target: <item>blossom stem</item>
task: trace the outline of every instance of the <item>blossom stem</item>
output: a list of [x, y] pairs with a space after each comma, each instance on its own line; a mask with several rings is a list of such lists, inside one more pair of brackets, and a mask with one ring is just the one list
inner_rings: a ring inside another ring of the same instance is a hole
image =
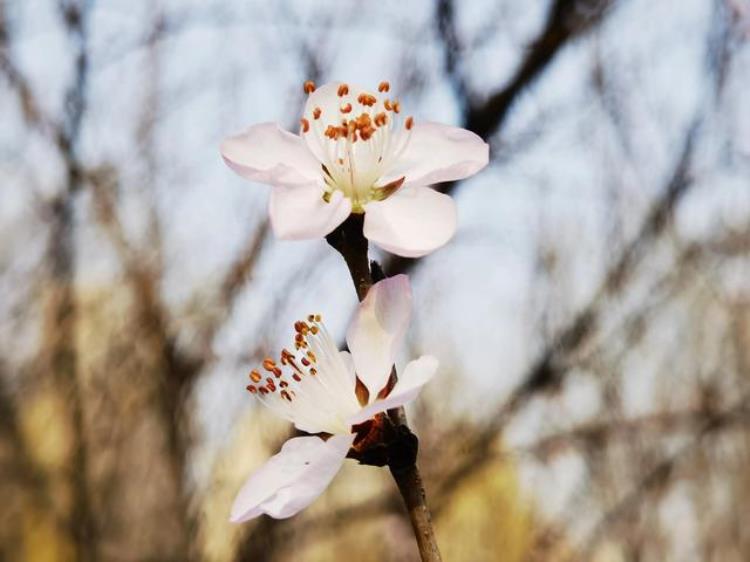
[[[406, 506], [416, 540], [422, 562], [442, 562], [429, 511], [427, 506], [424, 485], [416, 463], [418, 441], [416, 437], [408, 428], [406, 416], [402, 406], [387, 412], [396, 428], [399, 440], [394, 449], [403, 449], [403, 454], [389, 455], [388, 465]], [[346, 221], [326, 237], [329, 244], [341, 254], [347, 265], [360, 301], [364, 299], [373, 283], [373, 274], [378, 277], [383, 276], [378, 265], [374, 263], [374, 271], [371, 271], [368, 256], [368, 242], [363, 234], [364, 214], [351, 214]], [[396, 378], [395, 366], [392, 372], [393, 383]]]
[[373, 283], [368, 256], [368, 242], [363, 234], [364, 214], [351, 214], [344, 222], [326, 237], [327, 242], [342, 255], [348, 267], [360, 302], [364, 299]]

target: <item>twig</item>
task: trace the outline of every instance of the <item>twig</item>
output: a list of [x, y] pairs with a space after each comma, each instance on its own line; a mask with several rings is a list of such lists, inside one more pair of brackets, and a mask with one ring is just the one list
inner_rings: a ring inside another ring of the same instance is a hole
[[[415, 536], [422, 562], [441, 562], [441, 557], [434, 532], [423, 483], [416, 462], [418, 447], [418, 439], [408, 428], [403, 408], [398, 408], [388, 414], [396, 426], [397, 441], [389, 445], [389, 449], [398, 453], [388, 455], [388, 465], [406, 506]], [[348, 267], [360, 301], [364, 299], [373, 283], [373, 278], [368, 257], [368, 243], [363, 234], [364, 215], [352, 214], [344, 223], [326, 237], [328, 243], [342, 255]], [[394, 368], [392, 379], [396, 377]]]

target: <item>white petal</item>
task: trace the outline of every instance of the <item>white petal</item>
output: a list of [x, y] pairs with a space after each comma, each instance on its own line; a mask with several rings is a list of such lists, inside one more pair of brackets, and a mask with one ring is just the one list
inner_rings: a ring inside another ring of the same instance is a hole
[[448, 196], [426, 187], [412, 187], [401, 189], [383, 201], [369, 203], [366, 207], [364, 227], [364, 234], [368, 239], [387, 251], [394, 254], [406, 257], [418, 257], [423, 256], [446, 244], [454, 235], [456, 228], [456, 210], [454, 201]]
[[276, 518], [286, 518], [294, 515], [312, 503], [327, 487], [340, 468], [353, 441], [354, 435], [336, 435], [325, 441], [316, 436], [297, 437], [287, 441], [279, 453], [275, 455], [264, 465], [250, 476], [237, 495], [231, 510], [230, 521], [236, 523], [243, 522], [264, 513]]
[[399, 347], [402, 343], [411, 315], [412, 296], [408, 277], [402, 274], [380, 281], [371, 287], [366, 297], [360, 304], [354, 319], [347, 330], [347, 342], [353, 357], [357, 375], [368, 389], [372, 400], [386, 384]]
[[409, 363], [404, 370], [395, 386], [386, 398], [375, 402], [367, 406], [346, 422], [352, 425], [361, 423], [379, 413], [405, 404], [413, 400], [420, 392], [422, 388], [434, 375], [439, 364], [436, 358], [425, 355]]
[[322, 182], [322, 173], [320, 165], [301, 138], [281, 129], [274, 123], [262, 123], [251, 127], [239, 134], [226, 138], [221, 145], [221, 154], [226, 163], [239, 175], [250, 180], [273, 185], [299, 185]]
[[404, 186], [423, 186], [466, 178], [476, 173], [487, 165], [489, 157], [489, 146], [478, 136], [469, 130], [431, 122], [416, 122], [411, 131], [411, 137], [406, 149], [379, 183], [381, 185], [405, 176]]
[[322, 199], [323, 190], [313, 184], [300, 187], [289, 187], [279, 186], [272, 190], [269, 205], [269, 213], [273, 230], [278, 238], [293, 240], [321, 238], [328, 234], [344, 221], [349, 215], [351, 211], [351, 201], [339, 191], [333, 191], [329, 204]]

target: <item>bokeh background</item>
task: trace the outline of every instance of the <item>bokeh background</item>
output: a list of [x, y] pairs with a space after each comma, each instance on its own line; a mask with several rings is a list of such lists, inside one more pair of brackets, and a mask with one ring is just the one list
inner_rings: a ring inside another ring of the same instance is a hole
[[248, 370], [289, 341], [295, 318], [320, 311], [332, 332], [341, 337], [357, 301], [342, 259], [322, 241], [276, 242], [266, 225], [267, 188], [242, 181], [225, 167], [218, 154], [220, 139], [253, 123], [273, 120], [296, 131], [305, 80], [343, 80], [372, 87], [387, 78], [409, 114], [472, 129], [492, 145], [490, 166], [469, 181], [439, 187], [456, 197], [461, 223], [456, 237], [445, 249], [415, 263], [372, 251], [388, 273], [410, 273], [418, 306], [402, 361], [425, 351], [440, 357], [441, 371], [409, 414], [421, 441], [420, 461], [445, 558], [450, 561], [750, 561], [750, 3], [746, 0], [418, 0], [404, 1], [2, 0], [0, 9], [0, 561], [408, 561], [417, 556], [407, 518], [387, 472], [349, 462], [330, 490], [308, 510], [287, 522], [262, 519], [238, 527], [227, 523], [229, 504], [247, 474], [277, 450], [291, 427], [264, 412], [244, 390]]

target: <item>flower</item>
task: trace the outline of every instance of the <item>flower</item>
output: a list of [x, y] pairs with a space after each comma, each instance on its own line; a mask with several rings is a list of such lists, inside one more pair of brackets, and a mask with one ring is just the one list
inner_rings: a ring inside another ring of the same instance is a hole
[[290, 517], [309, 505], [323, 492], [340, 468], [356, 438], [356, 426], [371, 419], [377, 414], [412, 401], [435, 373], [438, 363], [434, 357], [424, 356], [409, 362], [395, 386], [388, 385], [396, 352], [403, 341], [411, 314], [411, 293], [408, 278], [403, 274], [375, 283], [360, 306], [346, 334], [349, 351], [339, 351], [318, 315], [311, 315], [295, 324], [295, 353], [283, 349], [278, 363], [268, 357], [263, 362], [266, 378], [257, 369], [251, 372], [248, 390], [272, 411], [294, 423], [297, 428], [312, 435], [290, 438], [277, 454], [251, 475], [241, 488], [232, 506], [230, 520], [239, 524], [264, 513], [276, 518]]
[[451, 198], [425, 186], [466, 178], [481, 170], [488, 163], [488, 145], [468, 130], [430, 122], [418, 123], [411, 117], [402, 118], [399, 101], [388, 97], [389, 84], [382, 81], [376, 93], [342, 83], [329, 83], [317, 89], [312, 82], [305, 82], [305, 91], [309, 94], [301, 121], [300, 136], [286, 132], [273, 123], [258, 124], [222, 141], [221, 152], [224, 160], [235, 172], [247, 179], [272, 185], [269, 212], [274, 233], [282, 239], [307, 239], [324, 237], [339, 225], [352, 213], [364, 214], [364, 236], [388, 252], [407, 257], [418, 257], [429, 253], [451, 240], [456, 228], [456, 207]]

